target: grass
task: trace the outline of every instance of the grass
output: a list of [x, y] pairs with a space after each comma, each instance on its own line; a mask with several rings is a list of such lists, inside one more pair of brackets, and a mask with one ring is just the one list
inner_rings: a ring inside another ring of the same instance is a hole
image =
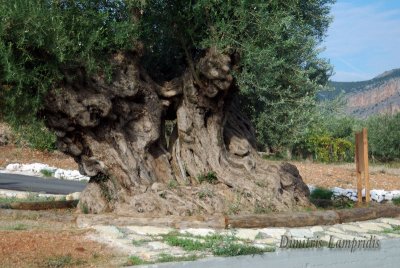
[[54, 174], [55, 173], [51, 171], [46, 169], [41, 169], [40, 172], [43, 176], [48, 177], [52, 177]]
[[15, 230], [13, 231], [27, 230], [29, 226], [19, 223], [17, 224], [16, 224], [8, 226], [0, 227], [0, 229], [5, 230]]
[[186, 256], [175, 256], [165, 253], [160, 253], [155, 261], [147, 261], [137, 256], [130, 256], [126, 265], [140, 265], [149, 264], [162, 263], [173, 262], [190, 261], [194, 261], [200, 258], [198, 256], [194, 254]]
[[42, 202], [51, 201], [55, 201], [55, 198], [53, 197], [42, 197], [37, 194], [31, 193], [25, 198], [7, 197], [0, 197], [0, 204], [3, 203], [3, 204], [5, 203], [22, 202]]
[[135, 246], [141, 246], [146, 243], [153, 241], [149, 239], [141, 239], [139, 240], [132, 240], [132, 244]]
[[203, 173], [197, 176], [197, 179], [199, 183], [207, 182], [211, 184], [212, 184], [216, 183], [218, 179], [216, 173], [214, 171], [210, 171], [206, 173]]
[[48, 258], [45, 262], [44, 265], [45, 267], [54, 268], [70, 267], [72, 266], [74, 267], [85, 264], [86, 263], [84, 260], [76, 259], [73, 258], [69, 255], [63, 255], [65, 256], [60, 256]]
[[80, 205], [80, 209], [83, 214], [89, 214], [89, 209], [86, 203], [81, 203]]
[[198, 193], [198, 197], [203, 200], [204, 198], [205, 200], [208, 196], [210, 198], [214, 196], [214, 194], [212, 190], [206, 189], [202, 189], [204, 190], [200, 190]]
[[396, 206], [400, 206], [400, 197], [396, 197], [398, 198], [393, 198], [392, 200], [393, 204], [398, 205]]
[[179, 185], [177, 181], [175, 180], [170, 180], [167, 185], [168, 189], [176, 189], [178, 186]]
[[383, 230], [383, 233], [389, 233], [396, 234], [400, 234], [400, 226], [395, 226], [390, 229], [387, 229]]
[[189, 234], [184, 235], [175, 233], [171, 233], [163, 236], [164, 242], [172, 246], [176, 246], [180, 247], [186, 251], [196, 251], [211, 252], [215, 256], [231, 256], [248, 255], [261, 254], [265, 252], [270, 252], [276, 250], [273, 248], [259, 248], [252, 245], [248, 244], [244, 241], [239, 239], [235, 236], [233, 234], [229, 235], [216, 234], [208, 235], [203, 237], [188, 235]]

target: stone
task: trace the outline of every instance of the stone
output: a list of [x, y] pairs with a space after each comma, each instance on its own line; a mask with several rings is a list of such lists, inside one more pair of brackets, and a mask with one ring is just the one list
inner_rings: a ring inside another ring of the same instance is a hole
[[259, 232], [273, 238], [281, 239], [281, 236], [286, 234], [287, 230], [282, 228], [262, 228], [264, 229], [259, 229]]
[[350, 240], [353, 240], [355, 237], [357, 240], [357, 237], [341, 233], [337, 233], [328, 231], [324, 234], [328, 235], [332, 235], [335, 239]]
[[310, 228], [310, 231], [314, 233], [318, 232], [322, 232], [325, 230], [320, 226], [314, 226]]
[[145, 235], [160, 235], [167, 234], [175, 230], [171, 228], [156, 227], [148, 226], [126, 226], [127, 229], [134, 232], [138, 234]]
[[396, 226], [400, 226], [400, 219], [385, 218], [381, 218], [383, 219], [380, 219], [380, 221], [387, 224]]
[[156, 241], [152, 241], [154, 242], [150, 242], [146, 245], [149, 246], [151, 249], [156, 250], [162, 250], [171, 248], [170, 246], [162, 242]]
[[212, 229], [202, 228], [191, 228], [187, 229], [181, 230], [179, 232], [183, 234], [188, 233], [195, 236], [205, 236], [216, 233], [214, 232], [216, 231]]
[[339, 233], [344, 234], [345, 232], [338, 228], [336, 228], [341, 226], [339, 225], [335, 225], [335, 227], [331, 227], [326, 230], [333, 233]]
[[366, 232], [371, 231], [377, 231], [379, 232], [384, 230], [384, 228], [379, 226], [378, 224], [371, 222], [361, 222], [363, 223], [358, 223], [358, 226], [360, 226], [360, 228], [366, 230]]
[[105, 236], [111, 239], [117, 239], [122, 238], [124, 237], [124, 233], [120, 232], [120, 231], [117, 227], [113, 226], [95, 225], [97, 226], [92, 226], [93, 229], [102, 234], [102, 236]]
[[260, 230], [256, 229], [236, 229], [236, 231], [235, 235], [237, 238], [251, 240], [255, 240], [256, 236], [260, 233]]
[[304, 228], [292, 228], [294, 229], [290, 229], [289, 231], [292, 236], [296, 238], [312, 238], [314, 236], [312, 231], [310, 229]]
[[359, 233], [361, 231], [360, 227], [354, 225], [348, 224], [343, 224], [339, 227], [343, 230], [346, 231], [355, 232]]

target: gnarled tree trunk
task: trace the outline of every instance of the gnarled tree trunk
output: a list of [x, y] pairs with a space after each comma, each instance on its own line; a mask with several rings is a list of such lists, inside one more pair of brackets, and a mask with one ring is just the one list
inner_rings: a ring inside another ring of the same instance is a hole
[[[103, 76], [89, 77], [81, 70], [68, 74], [60, 90], [54, 89], [47, 96], [44, 112], [48, 126], [56, 131], [60, 150], [74, 157], [82, 173], [92, 178], [81, 196], [80, 207], [95, 213], [110, 211], [126, 214], [175, 215], [251, 212], [282, 211], [309, 205], [308, 197], [309, 193], [296, 168], [290, 164], [272, 165], [260, 159], [255, 149], [255, 135], [249, 121], [240, 111], [237, 103], [238, 89], [231, 73], [236, 64], [231, 57], [210, 49], [201, 59], [193, 63], [183, 75], [161, 85], [157, 84], [140, 67], [138, 53], [121, 53], [114, 56], [111, 63], [117, 67], [109, 84]], [[167, 143], [165, 132], [167, 119], [175, 124]]]

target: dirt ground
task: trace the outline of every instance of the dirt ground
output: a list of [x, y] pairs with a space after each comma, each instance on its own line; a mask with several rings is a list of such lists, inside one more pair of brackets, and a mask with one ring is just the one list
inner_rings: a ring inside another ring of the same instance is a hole
[[[303, 179], [307, 184], [317, 186], [329, 188], [336, 187], [355, 189], [357, 187], [356, 182], [355, 164], [328, 164], [304, 162], [291, 162], [298, 168]], [[400, 168], [389, 168], [383, 165], [371, 165], [369, 169], [371, 189], [396, 190], [400, 190]]]
[[78, 166], [72, 158], [62, 153], [57, 151], [53, 152], [43, 152], [26, 148], [21, 148], [14, 145], [7, 145], [5, 146], [0, 146], [0, 168], [5, 168], [8, 164], [13, 163], [25, 163], [23, 164], [32, 163], [43, 163], [52, 166], [65, 169], [70, 169], [77, 170]]
[[0, 210], [0, 267], [90, 267], [121, 267], [127, 260], [127, 256], [122, 256], [112, 250], [105, 245], [101, 244], [85, 239], [85, 235], [92, 231], [88, 230], [76, 229], [74, 222], [74, 213], [66, 210], [60, 211], [48, 211], [44, 212], [24, 211]]
[[[308, 184], [323, 187], [327, 187], [356, 188], [356, 183], [355, 164], [328, 164], [296, 161], [291, 163], [297, 166], [304, 181]], [[53, 152], [49, 153], [37, 151], [26, 148], [19, 148], [13, 145], [0, 146], [0, 168], [4, 168], [7, 164], [14, 163], [43, 163], [60, 168], [67, 169], [78, 169], [78, 166], [71, 157], [65, 155], [59, 152]], [[370, 165], [370, 181], [372, 189], [396, 190], [400, 190], [400, 168], [389, 168], [383, 165]]]
[[[91, 230], [77, 229], [75, 225], [75, 215], [73, 211], [48, 211], [44, 212], [0, 210], [0, 267], [120, 267], [126, 263], [128, 256], [123, 256], [104, 245], [85, 239], [85, 235]], [[326, 164], [306, 162], [291, 162], [297, 166], [304, 181], [308, 184], [324, 187], [356, 188], [355, 164]], [[0, 168], [4, 168], [8, 163], [31, 163], [38, 162], [65, 169], [78, 169], [77, 164], [69, 157], [58, 152], [45, 153], [24, 148], [18, 148], [12, 145], [0, 146]], [[388, 168], [384, 166], [373, 166], [370, 169], [371, 187], [376, 189], [395, 190], [400, 190], [400, 168]]]

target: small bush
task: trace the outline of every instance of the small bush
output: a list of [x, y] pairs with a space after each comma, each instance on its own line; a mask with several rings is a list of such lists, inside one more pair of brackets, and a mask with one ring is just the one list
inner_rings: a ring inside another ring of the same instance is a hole
[[324, 188], [320, 187], [316, 187], [311, 193], [310, 198], [313, 199], [324, 199], [328, 200], [332, 199], [333, 195], [333, 192], [329, 189]]
[[216, 173], [213, 171], [209, 171], [209, 172], [198, 175], [197, 178], [199, 183], [207, 182], [212, 184], [217, 182], [218, 179]]
[[400, 206], [400, 197], [396, 197], [398, 198], [393, 198], [392, 200], [393, 204], [398, 205], [396, 206]]
[[52, 177], [54, 174], [55, 173], [46, 169], [41, 169], [40, 172], [43, 176], [48, 177]]
[[170, 180], [167, 185], [168, 189], [176, 189], [178, 186], [179, 185], [177, 181], [175, 180]]
[[130, 256], [126, 265], [137, 265], [148, 264], [150, 263], [146, 261], [137, 256]]

